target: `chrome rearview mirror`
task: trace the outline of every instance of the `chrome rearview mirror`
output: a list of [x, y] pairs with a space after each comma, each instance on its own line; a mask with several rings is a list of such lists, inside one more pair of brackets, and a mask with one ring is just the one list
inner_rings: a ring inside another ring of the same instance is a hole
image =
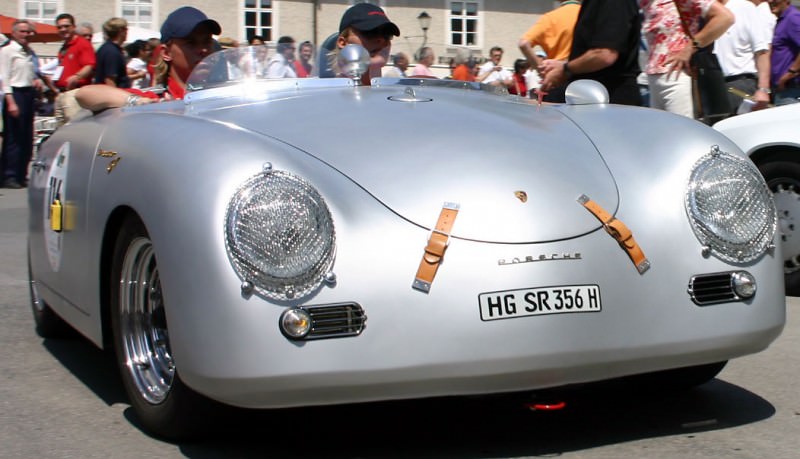
[[337, 60], [337, 65], [339, 68], [339, 74], [347, 77], [353, 80], [358, 84], [361, 77], [368, 69], [370, 58], [368, 51], [363, 46], [355, 44], [349, 44], [340, 50]]
[[565, 95], [566, 103], [572, 105], [605, 104], [609, 103], [609, 95], [607, 89], [600, 83], [594, 80], [577, 80], [569, 84], [566, 90]]

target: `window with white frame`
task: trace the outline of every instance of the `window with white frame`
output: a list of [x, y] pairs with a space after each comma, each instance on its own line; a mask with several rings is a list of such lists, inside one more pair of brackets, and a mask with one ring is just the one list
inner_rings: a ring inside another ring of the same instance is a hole
[[256, 35], [261, 36], [266, 42], [273, 41], [273, 25], [272, 21], [273, 5], [271, 0], [244, 0], [244, 22], [246, 39], [249, 41]]
[[57, 15], [59, 4], [59, 0], [25, 0], [23, 4], [24, 8], [23, 17], [33, 21], [54, 24]]
[[129, 26], [134, 27], [139, 27], [147, 29], [153, 29], [153, 18], [154, 14], [153, 7], [153, 0], [120, 0], [121, 17], [127, 21]]
[[450, 29], [450, 45], [457, 46], [479, 46], [478, 25], [478, 20], [480, 5], [480, 1], [450, 1], [449, 15]]

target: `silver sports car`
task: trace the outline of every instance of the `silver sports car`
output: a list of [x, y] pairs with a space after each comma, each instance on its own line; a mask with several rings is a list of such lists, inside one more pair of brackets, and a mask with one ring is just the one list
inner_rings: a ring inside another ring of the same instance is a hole
[[566, 105], [539, 105], [480, 84], [430, 79], [373, 79], [371, 87], [356, 84], [365, 67], [362, 51], [346, 49], [339, 57], [344, 78], [278, 80], [260, 79], [256, 51], [243, 47], [210, 56], [190, 79], [186, 99], [88, 114], [57, 130], [41, 147], [31, 178], [29, 256], [33, 310], [39, 334], [54, 337], [68, 323], [98, 346], [115, 348], [124, 385], [136, 414], [147, 429], [166, 438], [192, 434], [218, 403], [250, 408], [275, 408], [456, 395], [481, 395], [540, 389], [657, 372], [663, 385], [702, 383], [716, 376], [727, 360], [764, 350], [781, 332], [785, 319], [783, 260], [776, 238], [776, 212], [772, 196], [757, 168], [728, 138], [700, 123], [657, 110], [609, 105], [604, 87], [587, 80], [569, 86]]
[[715, 124], [714, 128], [723, 133], [736, 143], [756, 164], [773, 192], [779, 218], [779, 235], [782, 247], [787, 295], [800, 296], [800, 128], [800, 104], [793, 104], [733, 117]]

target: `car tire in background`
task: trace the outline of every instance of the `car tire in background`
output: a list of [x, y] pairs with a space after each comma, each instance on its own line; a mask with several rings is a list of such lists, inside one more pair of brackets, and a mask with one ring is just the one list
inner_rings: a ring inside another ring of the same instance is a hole
[[786, 289], [786, 295], [800, 296], [800, 227], [796, 226], [800, 224], [800, 165], [797, 161], [797, 152], [787, 152], [774, 154], [759, 160], [757, 165], [773, 194], [778, 214], [779, 231], [783, 254]]
[[37, 281], [33, 278], [29, 254], [28, 259], [29, 291], [32, 311], [35, 324], [35, 330], [38, 335], [43, 338], [68, 338], [77, 334], [62, 318], [58, 316], [42, 298], [39, 294], [37, 286]]
[[190, 439], [205, 432], [214, 418], [218, 404], [192, 390], [182, 382], [172, 357], [155, 249], [141, 220], [130, 215], [124, 221], [115, 243], [111, 274], [110, 302], [114, 349], [125, 390], [136, 415], [144, 430], [160, 437], [173, 440]]

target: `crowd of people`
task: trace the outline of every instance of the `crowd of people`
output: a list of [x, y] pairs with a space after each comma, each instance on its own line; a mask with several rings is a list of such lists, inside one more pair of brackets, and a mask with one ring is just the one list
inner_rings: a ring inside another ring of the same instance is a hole
[[94, 28], [88, 23], [77, 24], [72, 14], [65, 13], [56, 16], [56, 26], [63, 43], [52, 66], [43, 66], [28, 40], [35, 33], [34, 23], [21, 18], [13, 23], [11, 36], [0, 42], [0, 91], [3, 95], [2, 104], [3, 136], [0, 154], [0, 185], [9, 188], [24, 188], [27, 184], [27, 168], [32, 155], [34, 131], [33, 124], [35, 115], [53, 115], [64, 121], [80, 108], [74, 100], [75, 90], [93, 83], [121, 87], [140, 87], [149, 83], [148, 65], [152, 65], [151, 53], [159, 46], [159, 40], [132, 42], [123, 50], [127, 37], [127, 22], [121, 18], [111, 18], [102, 25], [106, 41], [96, 51], [91, 43]]
[[[448, 78], [504, 86], [513, 94], [540, 98], [545, 102], [564, 102], [566, 84], [577, 79], [594, 79], [604, 84], [613, 103], [649, 106], [689, 117], [713, 121], [737, 114], [770, 106], [798, 102], [800, 90], [800, 12], [787, 0], [605, 0], [561, 0], [555, 9], [541, 16], [519, 39], [520, 58], [514, 61], [513, 72], [501, 67], [503, 49], [494, 46], [483, 66], [474, 59], [458, 55], [451, 60], [451, 72]], [[714, 104], [708, 103], [693, 83], [693, 55], [712, 52], [723, 76], [727, 100]], [[428, 64], [433, 58], [431, 48], [422, 48], [417, 65], [411, 72], [411, 76], [432, 76]]]
[[[703, 117], [704, 103], [693, 88], [691, 65], [693, 56], [713, 50], [730, 91], [727, 110], [713, 114], [717, 119], [769, 106], [797, 102], [800, 95], [800, 12], [787, 0], [561, 0], [553, 10], [541, 16], [518, 40], [520, 54], [510, 70], [501, 65], [505, 50], [495, 45], [483, 63], [462, 49], [451, 60], [449, 78], [504, 87], [512, 94], [548, 102], [564, 102], [567, 83], [579, 79], [593, 79], [605, 85], [612, 103], [650, 106], [694, 118]], [[102, 25], [105, 41], [96, 51], [91, 43], [93, 29], [90, 23], [76, 24], [74, 16], [64, 13], [56, 17], [56, 26], [63, 41], [55, 66], [46, 70], [27, 41], [35, 31], [30, 21], [15, 20], [9, 40], [0, 39], [0, 89], [2, 93], [3, 137], [0, 165], [0, 185], [10, 188], [24, 188], [33, 142], [33, 122], [39, 100], [51, 102], [38, 105], [40, 111], [52, 106], [53, 114], [62, 124], [83, 107], [93, 110], [182, 98], [190, 72], [203, 58], [218, 50], [240, 46], [236, 40], [226, 37], [212, 38], [221, 34], [221, 25], [194, 7], [181, 7], [169, 14], [161, 27], [159, 39], [127, 41], [128, 22], [121, 18], [111, 18]], [[339, 50], [352, 43], [363, 45], [370, 54], [369, 70], [361, 78], [365, 86], [376, 76], [438, 78], [433, 70], [435, 55], [432, 47], [419, 48], [412, 68], [408, 54], [391, 52], [392, 39], [401, 32], [380, 7], [362, 2], [348, 9], [341, 18], [339, 29], [322, 43], [317, 56], [310, 40], [297, 44], [291, 36], [278, 38], [275, 52], [257, 71], [265, 78], [337, 77], [334, 63]], [[247, 45], [266, 45], [264, 37], [252, 36]]]

